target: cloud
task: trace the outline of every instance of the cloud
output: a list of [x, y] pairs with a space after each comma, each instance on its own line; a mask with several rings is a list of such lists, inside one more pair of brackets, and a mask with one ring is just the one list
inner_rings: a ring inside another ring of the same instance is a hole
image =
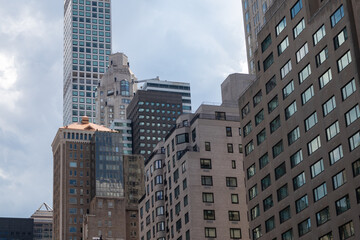
[[4, 109], [5, 108], [9, 108], [14, 111], [18, 98], [20, 97], [20, 91], [19, 91], [15, 89], [15, 85], [18, 76], [16, 67], [15, 66], [15, 57], [13, 56], [8, 56], [5, 54], [0, 52], [0, 95], [2, 96], [0, 99], [0, 107]]

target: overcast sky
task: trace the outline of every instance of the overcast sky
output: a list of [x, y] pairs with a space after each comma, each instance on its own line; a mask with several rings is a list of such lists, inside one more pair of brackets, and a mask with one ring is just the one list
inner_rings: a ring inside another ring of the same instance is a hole
[[[44, 201], [52, 206], [53, 165], [51, 144], [58, 128], [62, 126], [62, 87], [63, 78], [62, 71], [63, 55], [63, 0], [17, 0], [15, 1], [1, 1], [0, 16], [0, 217], [29, 217]], [[123, 52], [128, 56], [131, 68], [139, 80], [158, 76], [163, 80], [190, 82], [194, 111], [203, 102], [221, 103], [220, 84], [229, 74], [236, 72], [247, 73], [246, 53], [240, 0], [131, 0], [113, 0], [112, 8], [113, 52]]]

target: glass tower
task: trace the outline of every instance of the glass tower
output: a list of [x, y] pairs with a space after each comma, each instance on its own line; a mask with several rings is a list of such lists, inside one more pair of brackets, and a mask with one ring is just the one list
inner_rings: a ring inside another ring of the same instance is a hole
[[111, 33], [111, 0], [64, 0], [64, 44], [63, 97], [63, 121], [64, 125], [68, 125], [74, 122], [80, 122], [83, 116], [88, 116], [90, 122], [95, 122], [96, 113], [95, 112], [95, 99], [94, 91], [99, 81], [106, 70], [108, 64], [112, 46]]

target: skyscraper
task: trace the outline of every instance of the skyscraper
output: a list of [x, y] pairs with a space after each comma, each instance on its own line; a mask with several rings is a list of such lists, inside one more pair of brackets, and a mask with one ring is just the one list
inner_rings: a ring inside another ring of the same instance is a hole
[[255, 61], [254, 56], [256, 51], [258, 47], [257, 40], [257, 36], [262, 26], [266, 21], [265, 14], [268, 9], [272, 4], [274, 0], [242, 0], [243, 17], [245, 34], [247, 51], [248, 67], [250, 74], [255, 74]]
[[111, 0], [64, 0], [64, 47], [63, 52], [64, 56], [63, 61], [63, 120], [64, 127], [74, 122], [80, 122], [83, 116], [89, 117], [89, 122], [94, 122], [96, 116], [94, 91], [99, 81], [106, 70], [111, 52], [112, 47], [111, 32]]
[[319, 240], [340, 239], [360, 239], [360, 223], [359, 218], [360, 204], [360, 109], [359, 52], [360, 2], [355, 0], [324, 1], [304, 0], [276, 0], [266, 13], [267, 22], [257, 35], [259, 48], [255, 56], [257, 75], [257, 79], [240, 98], [241, 126], [243, 130], [244, 158], [251, 235], [252, 239], [314, 239]]

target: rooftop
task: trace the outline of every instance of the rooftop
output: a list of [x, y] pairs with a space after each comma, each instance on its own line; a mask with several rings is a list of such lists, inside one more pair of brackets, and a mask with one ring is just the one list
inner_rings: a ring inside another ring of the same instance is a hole
[[115, 132], [114, 131], [104, 126], [95, 124], [89, 122], [89, 118], [86, 116], [82, 117], [82, 122], [73, 123], [67, 126], [66, 126], [59, 129], [66, 129], [79, 130], [94, 131], [113, 132]]

